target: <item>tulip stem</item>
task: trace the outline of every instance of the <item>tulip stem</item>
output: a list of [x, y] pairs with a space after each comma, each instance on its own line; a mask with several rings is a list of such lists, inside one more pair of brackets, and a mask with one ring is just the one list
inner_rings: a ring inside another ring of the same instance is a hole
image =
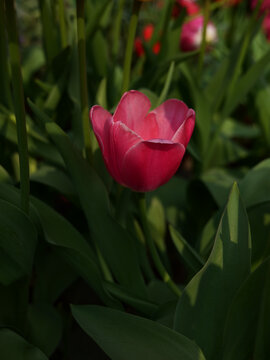
[[91, 154], [90, 127], [90, 123], [88, 115], [88, 99], [87, 82], [86, 59], [86, 51], [85, 28], [84, 12], [85, 6], [85, 0], [77, 0], [76, 4], [77, 6], [77, 38], [78, 46], [79, 68], [80, 95], [81, 101], [81, 115], [82, 123], [84, 138], [84, 152], [88, 160], [91, 160]]
[[64, 0], [59, 0], [59, 20], [60, 28], [61, 44], [63, 49], [67, 47], [68, 43], [67, 30], [66, 26], [65, 11]]
[[156, 267], [162, 279], [175, 294], [179, 297], [181, 296], [181, 292], [178, 286], [174, 283], [166, 269], [161, 260], [150, 232], [148, 221], [146, 213], [146, 203], [145, 194], [143, 193], [139, 193], [138, 196], [138, 201], [140, 217], [141, 222], [145, 237], [146, 242], [150, 252], [151, 256]]
[[122, 93], [126, 92], [129, 88], [130, 76], [131, 68], [132, 56], [136, 31], [138, 21], [138, 17], [141, 4], [141, 2], [134, 0], [133, 7], [132, 15], [131, 18], [128, 31], [128, 35], [126, 48], [124, 61], [123, 78], [122, 89]]
[[7, 55], [6, 38], [4, 12], [4, 0], [0, 0], [0, 77], [1, 81], [0, 96], [0, 101], [3, 105], [11, 110], [13, 108], [11, 95], [10, 84], [9, 74], [8, 70]]
[[125, 0], [120, 0], [118, 5], [118, 9], [114, 23], [113, 36], [113, 42], [112, 53], [115, 61], [119, 52], [120, 37], [121, 27], [123, 16], [124, 7], [125, 3]]
[[210, 17], [210, 13], [211, 9], [210, 5], [210, 0], [205, 0], [205, 2], [203, 12], [204, 18], [202, 36], [202, 41], [200, 49], [199, 59], [198, 70], [198, 76], [200, 79], [202, 72], [203, 66], [206, 48], [207, 42], [207, 27]]
[[18, 145], [20, 172], [21, 207], [25, 213], [29, 213], [29, 195], [30, 191], [29, 174], [28, 147], [25, 112], [24, 99], [24, 95], [20, 61], [20, 57], [16, 19], [16, 15], [14, 5], [14, 0], [6, 0], [5, 3], [6, 15], [7, 19], [6, 23], [8, 35], [9, 54], [11, 67], [11, 79], [13, 91], [14, 108], [15, 110]]

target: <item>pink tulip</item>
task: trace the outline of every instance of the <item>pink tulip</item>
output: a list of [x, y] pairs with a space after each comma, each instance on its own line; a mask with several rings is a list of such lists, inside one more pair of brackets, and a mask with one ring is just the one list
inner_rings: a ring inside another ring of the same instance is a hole
[[190, 109], [180, 100], [172, 99], [166, 101], [158, 107], [150, 112], [151, 104], [147, 96], [138, 91], [132, 90], [123, 94], [113, 116], [99, 105], [93, 106], [90, 112], [90, 117], [95, 135], [99, 143], [107, 169], [115, 180], [121, 184], [134, 190], [140, 192], [151, 191], [167, 182], [176, 172], [180, 164], [193, 131], [195, 123], [195, 114], [194, 110]]
[[[197, 49], [200, 47], [202, 40], [204, 19], [201, 15], [194, 18], [183, 24], [180, 40], [180, 47], [182, 51], [192, 51]], [[209, 22], [206, 29], [206, 40], [208, 44], [213, 43], [217, 41], [217, 33], [215, 25], [213, 23]]]

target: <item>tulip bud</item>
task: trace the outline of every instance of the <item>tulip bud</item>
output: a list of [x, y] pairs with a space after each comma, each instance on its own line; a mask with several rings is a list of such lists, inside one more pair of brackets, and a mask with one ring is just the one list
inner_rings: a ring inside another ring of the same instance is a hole
[[[202, 42], [203, 30], [203, 26], [204, 20], [203, 16], [199, 16], [192, 19], [187, 22], [183, 25], [180, 40], [180, 47], [182, 51], [193, 51], [199, 48]], [[217, 40], [217, 31], [215, 26], [212, 22], [208, 22], [206, 30], [206, 40], [207, 44], [214, 44]]]

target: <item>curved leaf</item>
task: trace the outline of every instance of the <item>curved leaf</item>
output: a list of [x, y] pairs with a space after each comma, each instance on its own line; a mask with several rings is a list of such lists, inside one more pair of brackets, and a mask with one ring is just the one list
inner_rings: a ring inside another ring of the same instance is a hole
[[196, 344], [184, 336], [156, 322], [122, 312], [98, 306], [72, 306], [72, 313], [76, 320], [86, 333], [93, 338], [112, 360], [135, 360], [139, 359], [172, 360], [201, 360], [205, 359], [201, 351]]
[[175, 318], [175, 329], [191, 339], [195, 340], [204, 352], [207, 359], [210, 360], [219, 358], [219, 352], [221, 348], [223, 330], [228, 310], [234, 296], [238, 289], [249, 274], [250, 270], [250, 231], [246, 212], [240, 199], [238, 188], [234, 183], [228, 202], [220, 222], [217, 232], [213, 249], [208, 260], [204, 266], [192, 279], [184, 290], [177, 307]]

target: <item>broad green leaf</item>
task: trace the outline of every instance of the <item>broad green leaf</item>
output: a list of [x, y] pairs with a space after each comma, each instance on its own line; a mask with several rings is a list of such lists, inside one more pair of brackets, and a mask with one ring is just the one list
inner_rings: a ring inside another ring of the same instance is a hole
[[266, 159], [261, 162], [249, 171], [239, 184], [239, 187], [244, 201], [246, 206], [249, 207], [265, 202], [270, 201], [270, 180], [269, 182], [270, 174], [270, 159]]
[[42, 250], [37, 252], [35, 260], [35, 286], [33, 290], [33, 302], [36, 303], [45, 302], [51, 304], [55, 303], [65, 290], [78, 279], [78, 275], [74, 266], [74, 268], [65, 261], [64, 257], [65, 256], [61, 257], [61, 250], [57, 252], [57, 247], [54, 248], [50, 247], [48, 249], [42, 246]]
[[221, 133], [217, 135], [216, 141], [214, 144], [214, 149], [207, 160], [207, 164], [208, 168], [213, 167], [223, 166], [243, 159], [249, 156], [249, 151], [238, 143]]
[[268, 260], [262, 264], [252, 273], [249, 276], [240, 288], [230, 307], [225, 327], [222, 354], [223, 352], [222, 360], [244, 360], [248, 359], [265, 360], [269, 359], [270, 352], [269, 341], [269, 305], [270, 295], [269, 291], [270, 285], [270, 279], [269, 275], [270, 265], [270, 261]]
[[97, 264], [96, 256], [90, 246], [77, 230], [63, 217], [47, 205], [33, 197], [31, 200], [38, 211], [46, 240], [53, 246], [59, 247], [59, 253], [87, 282], [95, 291], [102, 300], [107, 304], [113, 306], [117, 306], [117, 303], [113, 301], [113, 300], [104, 288], [102, 284], [102, 277]]
[[249, 69], [238, 81], [231, 94], [227, 99], [223, 111], [223, 116], [227, 116], [232, 113], [232, 112], [236, 107], [243, 99], [245, 95], [249, 92], [256, 83], [260, 77], [264, 74], [266, 66], [270, 60], [270, 51], [268, 51], [261, 59], [253, 64]]
[[208, 221], [205, 225], [201, 233], [196, 245], [196, 248], [201, 257], [205, 260], [208, 258], [214, 243], [215, 237], [219, 223], [222, 213], [222, 209], [218, 211], [208, 220]]
[[32, 75], [40, 69], [45, 63], [45, 59], [44, 52], [41, 47], [37, 46], [33, 46], [28, 52], [26, 57], [23, 62], [22, 67], [22, 75], [24, 83], [27, 84], [30, 80]]
[[222, 207], [226, 203], [230, 189], [233, 183], [236, 179], [236, 175], [229, 172], [229, 171], [223, 168], [213, 168], [202, 174], [201, 178], [204, 183], [213, 197], [219, 207]]
[[31, 220], [20, 209], [6, 201], [0, 199], [0, 277], [0, 283], [7, 285], [23, 276], [30, 275], [32, 269], [32, 265], [37, 239], [37, 232]]
[[46, 128], [50, 136], [55, 143], [63, 157], [72, 178], [88, 223], [91, 234], [105, 259], [120, 284], [127, 285], [132, 289], [137, 291], [141, 294], [145, 294], [146, 290], [140, 269], [138, 259], [134, 255], [135, 251], [135, 246], [132, 239], [127, 231], [123, 228], [112, 218], [109, 208], [108, 195], [105, 187], [95, 172], [76, 150], [64, 132], [55, 123], [47, 123]]
[[221, 219], [217, 232], [213, 249], [204, 267], [193, 277], [184, 290], [177, 307], [175, 318], [175, 329], [184, 335], [195, 341], [202, 349], [207, 359], [210, 360], [220, 358], [220, 353], [222, 345], [222, 336], [226, 318], [229, 307], [238, 289], [250, 273], [250, 233], [247, 215], [240, 198], [238, 187], [234, 184], [231, 191], [228, 202]]
[[247, 125], [244, 124], [231, 118], [228, 118], [223, 122], [221, 131], [223, 135], [229, 138], [238, 138], [249, 139], [258, 137], [260, 134], [260, 128], [256, 125], [255, 124]]
[[[62, 159], [59, 154], [56, 150], [55, 146], [45, 141], [41, 141], [41, 140], [35, 137], [28, 134], [28, 147], [30, 155], [39, 157], [47, 161], [52, 164], [59, 165], [63, 167], [63, 163]], [[0, 136], [4, 136], [7, 139], [13, 144], [17, 145], [17, 138], [16, 125], [12, 118], [12, 117], [0, 114]]]
[[74, 194], [74, 190], [72, 182], [70, 180], [66, 174], [62, 171], [61, 170], [54, 167], [43, 165], [45, 166], [41, 166], [38, 170], [31, 174], [30, 179], [32, 181], [40, 183], [51, 187], [63, 194], [69, 195]]
[[200, 256], [184, 238], [178, 231], [171, 226], [169, 226], [169, 229], [171, 237], [176, 248], [178, 252], [184, 261], [189, 267], [195, 273], [200, 270], [204, 263], [203, 259]]
[[1, 360], [48, 360], [48, 358], [37, 348], [30, 344], [22, 337], [9, 329], [2, 328], [0, 331], [0, 352]]
[[268, 146], [270, 146], [270, 120], [269, 122], [270, 114], [270, 104], [269, 100], [270, 96], [270, 86], [266, 84], [266, 86], [262, 88], [256, 89], [255, 97], [255, 101], [256, 107], [259, 117], [259, 122], [263, 131], [262, 130], [262, 134], [265, 138], [267, 142]]
[[6, 170], [1, 164], [0, 166], [0, 182], [3, 183], [7, 183], [12, 184], [13, 182], [12, 178], [11, 177]]
[[252, 243], [252, 267], [256, 267], [263, 261], [270, 256], [270, 241], [269, 243], [270, 235], [270, 203], [269, 201], [257, 205], [252, 207], [248, 209], [248, 214], [251, 231]]
[[93, 338], [112, 360], [135, 360], [139, 359], [172, 360], [201, 360], [205, 359], [201, 351], [196, 344], [184, 336], [162, 325], [150, 320], [122, 312], [98, 306], [72, 306], [72, 313], [76, 320], [86, 333]]
[[105, 283], [105, 287], [108, 291], [110, 293], [117, 299], [127, 304], [136, 310], [140, 313], [147, 316], [148, 317], [154, 314], [157, 310], [157, 305], [153, 302], [147, 301], [141, 298], [137, 297], [137, 295], [133, 293], [129, 289], [119, 285], [112, 283]]
[[[17, 188], [13, 186], [6, 184], [0, 184], [0, 199], [4, 200], [20, 209], [20, 200], [21, 202], [20, 195], [20, 190]], [[30, 202], [29, 217], [30, 219], [34, 225], [39, 235], [41, 232], [41, 230], [39, 217], [37, 212], [33, 205]]]
[[[15, 329], [18, 331], [24, 332], [27, 318], [26, 317], [26, 311], [28, 306], [29, 286], [29, 278], [26, 276], [15, 281], [10, 284], [5, 286], [0, 283], [0, 328], [5, 327]], [[0, 349], [0, 357], [2, 360], [1, 353], [1, 346]]]
[[62, 337], [62, 320], [60, 315], [55, 308], [51, 305], [44, 303], [37, 304], [31, 304], [28, 308], [28, 318], [27, 337], [30, 342], [39, 348], [48, 356], [49, 356], [53, 353]]

